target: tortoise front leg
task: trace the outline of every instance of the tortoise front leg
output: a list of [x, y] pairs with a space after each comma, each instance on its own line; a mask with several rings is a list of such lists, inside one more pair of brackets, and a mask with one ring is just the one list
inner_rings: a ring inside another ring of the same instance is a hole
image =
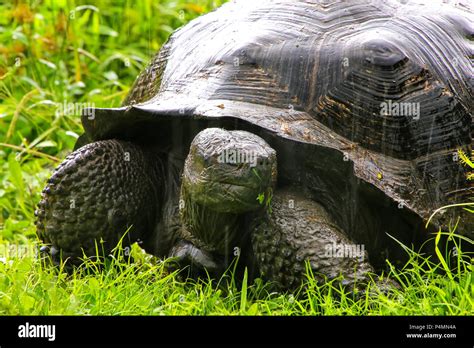
[[275, 282], [278, 287], [286, 289], [294, 289], [301, 285], [306, 279], [306, 262], [308, 262], [315, 279], [323, 283], [340, 277], [340, 284], [347, 287], [362, 286], [369, 280], [369, 273], [374, 271], [368, 260], [364, 246], [352, 243], [339, 227], [332, 220], [324, 208], [319, 204], [306, 198], [296, 190], [290, 189], [282, 189], [275, 192], [272, 199], [271, 208], [263, 219], [255, 220], [251, 233], [253, 249], [255, 254], [256, 261], [264, 279]]
[[71, 153], [57, 168], [43, 191], [41, 200], [35, 213], [37, 217], [36, 223], [38, 237], [49, 246], [41, 249], [50, 254], [57, 263], [62, 255], [63, 260], [70, 257], [73, 264], [78, 264], [81, 256], [96, 256], [96, 244], [100, 254], [108, 255], [126, 233], [122, 246], [126, 247], [136, 241], [145, 239], [152, 232], [157, 220], [164, 185], [162, 171], [163, 164], [156, 154], [146, 151], [141, 147], [129, 142], [114, 140], [106, 140], [88, 144]]

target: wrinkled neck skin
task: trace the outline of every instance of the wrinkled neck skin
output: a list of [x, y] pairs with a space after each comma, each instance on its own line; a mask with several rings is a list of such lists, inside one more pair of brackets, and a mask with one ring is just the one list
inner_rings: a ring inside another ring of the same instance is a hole
[[217, 212], [207, 207], [192, 201], [186, 191], [186, 185], [182, 185], [181, 190], [181, 206], [180, 213], [184, 228], [182, 230], [183, 238], [191, 242], [197, 247], [212, 253], [218, 258], [223, 260], [225, 265], [229, 265], [231, 261], [243, 251], [248, 250], [249, 236], [249, 222], [258, 216], [263, 214], [263, 209], [253, 212], [237, 214]]
[[252, 266], [251, 250], [249, 234], [249, 224], [256, 218], [263, 218], [264, 208], [251, 212], [238, 214], [224, 213], [217, 212], [194, 202], [187, 197], [191, 196], [185, 192], [184, 184], [181, 188], [181, 176], [184, 165], [184, 158], [171, 152], [165, 154], [156, 151], [148, 153], [149, 161], [153, 165], [150, 169], [150, 175], [155, 182], [157, 200], [154, 228], [140, 244], [146, 252], [161, 258], [169, 257], [170, 250], [180, 240], [189, 241], [197, 247], [214, 255], [216, 259], [223, 262], [227, 267], [238, 254], [245, 253], [240, 258], [246, 266]]

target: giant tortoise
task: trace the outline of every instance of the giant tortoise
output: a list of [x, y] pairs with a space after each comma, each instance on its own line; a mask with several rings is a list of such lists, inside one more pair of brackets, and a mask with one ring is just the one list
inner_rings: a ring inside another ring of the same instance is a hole
[[473, 216], [462, 209], [448, 209], [425, 225], [432, 212], [441, 206], [469, 201], [473, 191], [466, 179], [466, 170], [456, 159], [457, 150], [472, 151], [473, 120], [472, 63], [473, 14], [467, 5], [417, 1], [329, 1], [261, 0], [255, 2], [233, 1], [177, 30], [136, 80], [121, 108], [87, 108], [81, 117], [85, 132], [78, 140], [75, 151], [60, 164], [48, 182], [37, 211], [37, 235], [48, 245], [41, 250], [61, 259], [95, 255], [97, 242], [109, 253], [125, 232], [124, 245], [138, 242], [148, 252], [161, 257], [172, 257], [199, 270], [221, 273], [238, 254], [239, 262], [266, 279], [276, 281], [288, 288], [301, 283], [307, 265], [322, 279], [332, 279], [341, 274], [347, 283], [364, 279], [372, 269], [382, 269], [386, 259], [403, 262], [406, 253], [398, 243], [418, 247], [439, 229], [452, 228], [459, 216], [463, 219], [456, 232], [473, 238]]

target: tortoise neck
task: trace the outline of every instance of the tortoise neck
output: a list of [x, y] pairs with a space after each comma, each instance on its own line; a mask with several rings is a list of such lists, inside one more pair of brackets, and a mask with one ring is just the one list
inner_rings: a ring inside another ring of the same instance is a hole
[[191, 200], [186, 192], [184, 187], [182, 187], [180, 207], [181, 220], [183, 224], [183, 237], [199, 247], [225, 257], [237, 256], [238, 250], [240, 250], [248, 238], [248, 232], [247, 223], [255, 213], [244, 213], [238, 214], [217, 212]]

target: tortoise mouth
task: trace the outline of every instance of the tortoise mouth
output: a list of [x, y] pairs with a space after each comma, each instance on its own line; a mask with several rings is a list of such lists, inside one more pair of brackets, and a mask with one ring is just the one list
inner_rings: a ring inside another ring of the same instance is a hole
[[219, 179], [214, 176], [213, 178], [207, 178], [205, 179], [201, 178], [201, 185], [205, 186], [209, 185], [223, 187], [239, 187], [244, 188], [255, 191], [261, 190], [268, 186], [272, 184], [273, 177], [268, 175], [268, 173], [259, 173], [260, 177], [253, 177], [248, 173], [243, 173], [240, 175], [230, 175], [226, 178]]
[[[246, 183], [240, 183], [228, 181], [214, 181], [213, 180], [212, 185], [215, 185], [223, 187], [236, 187], [245, 188], [250, 190], [254, 190], [258, 189], [258, 187], [250, 183], [244, 184]], [[210, 184], [211, 184], [211, 181], [206, 182]]]
[[208, 184], [204, 184], [198, 188], [198, 187], [191, 188], [188, 192], [194, 201], [202, 206], [217, 212], [227, 212], [240, 213], [257, 209], [260, 206], [257, 199], [259, 194], [263, 192], [263, 187], [261, 190], [257, 187], [247, 185], [223, 182], [213, 182]]

